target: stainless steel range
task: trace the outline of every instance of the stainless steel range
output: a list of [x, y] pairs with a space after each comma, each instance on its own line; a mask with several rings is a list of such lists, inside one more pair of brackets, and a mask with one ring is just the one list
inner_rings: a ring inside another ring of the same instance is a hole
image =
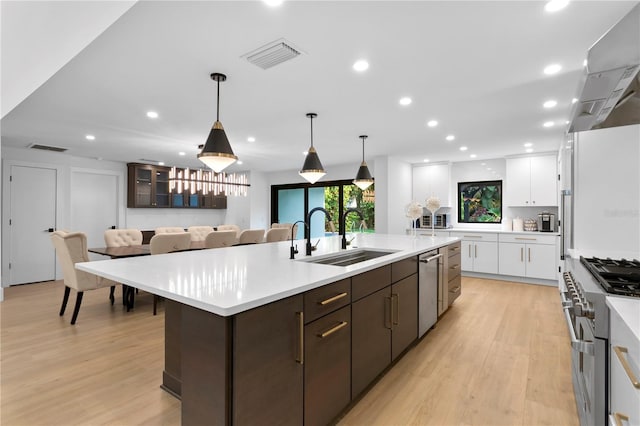
[[606, 425], [608, 413], [608, 360], [609, 314], [605, 298], [607, 294], [613, 294], [640, 298], [640, 262], [635, 261], [590, 258], [581, 257], [580, 260], [566, 258], [566, 270], [559, 286], [563, 308], [571, 337], [572, 355], [572, 379], [581, 426]]

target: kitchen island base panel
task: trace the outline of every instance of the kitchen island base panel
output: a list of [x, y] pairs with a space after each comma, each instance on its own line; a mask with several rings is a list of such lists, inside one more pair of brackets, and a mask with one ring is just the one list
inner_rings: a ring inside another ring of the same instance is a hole
[[165, 305], [165, 325], [164, 329], [165, 341], [165, 364], [164, 368], [161, 388], [179, 399], [181, 398], [181, 356], [180, 346], [181, 308], [182, 304], [171, 300], [167, 299]]

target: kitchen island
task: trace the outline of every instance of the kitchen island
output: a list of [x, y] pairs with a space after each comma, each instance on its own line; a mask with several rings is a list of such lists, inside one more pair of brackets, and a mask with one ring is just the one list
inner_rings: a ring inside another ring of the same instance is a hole
[[[290, 242], [275, 243], [151, 256], [141, 258], [78, 263], [78, 268], [167, 298], [165, 318], [165, 370], [163, 374], [163, 387], [182, 399], [182, 424], [326, 424], [335, 418], [417, 339], [418, 298], [417, 255], [456, 242], [458, 238], [358, 234], [351, 244], [352, 253], [364, 248], [385, 253], [379, 257], [345, 266], [312, 263], [307, 260], [322, 259], [340, 251], [340, 237], [322, 238], [312, 256], [298, 255], [296, 260], [289, 260]], [[302, 248], [304, 241], [295, 241]]]

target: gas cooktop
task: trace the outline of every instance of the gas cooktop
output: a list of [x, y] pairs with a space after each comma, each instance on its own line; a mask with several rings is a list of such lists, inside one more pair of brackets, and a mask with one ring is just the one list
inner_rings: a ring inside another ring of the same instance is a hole
[[595, 258], [585, 258], [581, 256], [580, 261], [591, 273], [595, 277], [606, 292], [613, 294], [636, 297], [640, 297], [640, 261], [621, 259], [620, 260]]

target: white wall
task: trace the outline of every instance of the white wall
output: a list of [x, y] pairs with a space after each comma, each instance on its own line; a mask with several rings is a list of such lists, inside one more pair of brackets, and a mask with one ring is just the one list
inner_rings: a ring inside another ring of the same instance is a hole
[[575, 146], [574, 229], [574, 248], [581, 254], [588, 256], [640, 259], [640, 125], [619, 127], [582, 132], [577, 135]]
[[375, 210], [376, 232], [383, 234], [405, 234], [407, 229], [410, 225], [410, 221], [405, 214], [405, 207], [412, 201], [412, 168], [411, 164], [393, 157], [384, 157], [375, 157], [376, 177], [376, 195]]

